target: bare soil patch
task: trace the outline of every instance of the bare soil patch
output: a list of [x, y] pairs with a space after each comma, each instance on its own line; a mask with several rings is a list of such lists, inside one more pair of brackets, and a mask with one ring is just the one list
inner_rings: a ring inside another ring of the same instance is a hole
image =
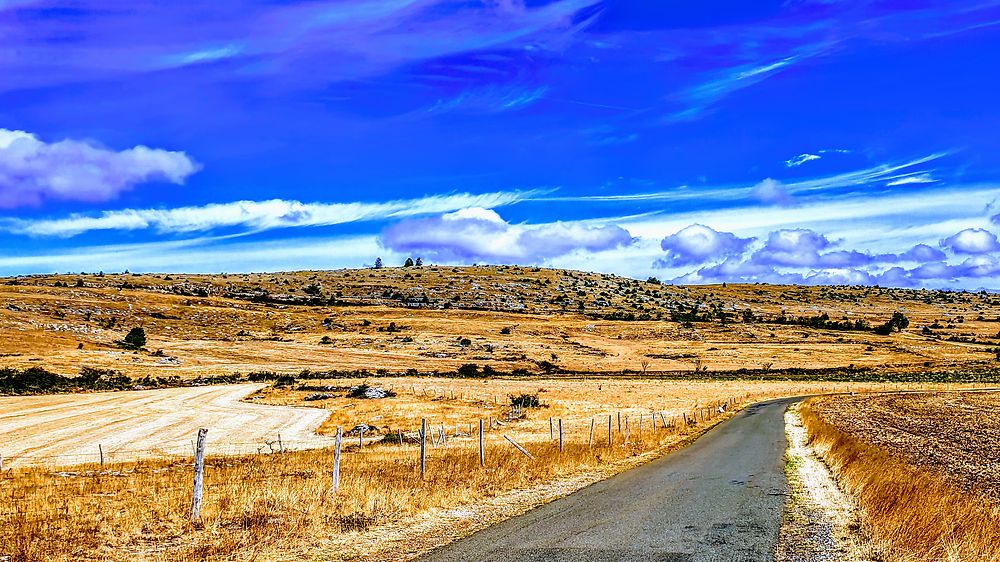
[[910, 394], [864, 395], [833, 398], [817, 401], [812, 406], [823, 418], [840, 429], [903, 460], [910, 465], [945, 476], [949, 481], [965, 490], [974, 490], [1000, 500], [1000, 392], [936, 392]]

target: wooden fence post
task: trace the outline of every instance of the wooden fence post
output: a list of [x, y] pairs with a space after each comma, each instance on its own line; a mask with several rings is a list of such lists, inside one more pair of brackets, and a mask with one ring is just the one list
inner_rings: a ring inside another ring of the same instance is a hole
[[335, 441], [334, 461], [333, 470], [333, 483], [332, 488], [334, 493], [338, 492], [340, 485], [340, 471], [341, 451], [343, 436], [342, 427], [338, 426], [337, 429]]
[[560, 418], [558, 421], [559, 445], [560, 452], [564, 451], [564, 439], [563, 424], [563, 420]]
[[197, 436], [197, 442], [195, 455], [194, 476], [191, 515], [191, 522], [196, 524], [200, 522], [200, 512], [202, 503], [203, 489], [204, 463], [205, 448], [207, 433], [207, 429], [199, 428]]
[[530, 459], [535, 460], [535, 457], [531, 454], [519, 444], [512, 439], [508, 436], [504, 434], [504, 438], [509, 442], [519, 451]]
[[426, 470], [426, 448], [427, 426], [426, 418], [423, 418], [420, 433], [420, 466], [421, 478], [424, 478]]
[[283, 443], [280, 434], [281, 433], [277, 434], [277, 438], [279, 446], [279, 453], [284, 453]]
[[608, 419], [608, 445], [611, 446], [612, 444], [612, 416], [613, 415], [609, 414]]
[[617, 417], [618, 433], [621, 434], [622, 432], [622, 416], [620, 411], [618, 412], [617, 413]]
[[549, 418], [549, 419], [550, 441], [554, 440], [554, 432], [553, 419], [554, 418], [550, 417]]
[[595, 425], [595, 421], [593, 417], [592, 417], [590, 426], [589, 443], [588, 445], [591, 450], [593, 447], [594, 429]]
[[102, 444], [99, 444], [99, 448], [100, 466], [103, 467], [105, 463], [104, 460], [104, 456]]
[[400, 446], [404, 445], [404, 442], [402, 433], [401, 429], [397, 429], [398, 437]]
[[484, 423], [481, 418], [479, 421], [479, 457], [481, 466], [485, 466], [485, 459], [484, 436]]

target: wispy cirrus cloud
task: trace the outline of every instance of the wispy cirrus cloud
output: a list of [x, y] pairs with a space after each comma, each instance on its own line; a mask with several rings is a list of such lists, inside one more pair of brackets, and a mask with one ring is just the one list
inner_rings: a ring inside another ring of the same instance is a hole
[[292, 200], [243, 201], [166, 209], [128, 209], [108, 211], [93, 215], [76, 214], [63, 218], [34, 220], [13, 218], [0, 218], [0, 229], [11, 233], [40, 237], [70, 237], [93, 231], [123, 231], [154, 230], [161, 233], [179, 233], [208, 232], [216, 229], [237, 228], [249, 231], [260, 231], [282, 228], [327, 226], [365, 221], [388, 220], [420, 215], [447, 212], [469, 207], [497, 207], [512, 204], [530, 197], [535, 191], [519, 192], [499, 192], [480, 194], [460, 193], [381, 202], [308, 203]]
[[800, 166], [810, 161], [818, 160], [822, 157], [820, 155], [807, 153], [804, 153], [797, 156], [786, 161], [785, 162], [786, 167], [790, 168]]
[[114, 199], [121, 193], [138, 184], [150, 181], [162, 181], [179, 184], [200, 169], [199, 165], [184, 153], [140, 146], [118, 151], [102, 147], [90, 142], [69, 139], [53, 142], [42, 141], [35, 135], [27, 132], [0, 128], [0, 208], [11, 208], [28, 205], [37, 205], [47, 200], [99, 202]]
[[673, 188], [647, 192], [604, 195], [589, 195], [572, 197], [552, 196], [544, 199], [551, 201], [574, 201], [613, 202], [674, 202], [697, 201], [757, 203], [761, 202], [774, 203], [815, 196], [848, 195], [855, 191], [866, 192], [864, 188], [877, 184], [884, 184], [917, 174], [913, 169], [948, 156], [948, 152], [940, 152], [898, 163], [885, 164], [843, 173], [793, 181], [778, 182], [772, 179], [766, 179], [756, 184], [713, 185], [693, 186], [686, 185]]

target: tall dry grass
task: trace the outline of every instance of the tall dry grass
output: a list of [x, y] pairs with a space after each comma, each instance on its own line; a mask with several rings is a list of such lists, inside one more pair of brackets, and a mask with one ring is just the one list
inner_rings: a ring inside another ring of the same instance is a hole
[[590, 421], [577, 420], [565, 425], [567, 440], [561, 451], [558, 442], [524, 443], [535, 459], [520, 454], [502, 439], [517, 423], [548, 424], [542, 419], [514, 422], [502, 431], [487, 432], [486, 467], [479, 466], [478, 436], [451, 438], [446, 445], [428, 446], [427, 474], [421, 479], [419, 464], [419, 444], [350, 446], [342, 458], [341, 486], [337, 494], [331, 490], [333, 457], [331, 449], [236, 457], [210, 457], [206, 460], [205, 493], [201, 524], [193, 525], [189, 519], [193, 475], [191, 461], [141, 461], [104, 466], [84, 465], [61, 471], [38, 466], [8, 470], [0, 480], [0, 557], [9, 556], [11, 562], [51, 560], [228, 560], [267, 559], [326, 541], [319, 537], [343, 537], [400, 524], [406, 519], [439, 508], [459, 506], [527, 488], [584, 470], [626, 462], [646, 452], [662, 451], [707, 428], [725, 415], [715, 410], [708, 421], [653, 430], [647, 417], [641, 435], [633, 418], [628, 437], [614, 425], [613, 444], [607, 444], [607, 417], [597, 421], [593, 448], [589, 445]]
[[826, 421], [806, 402], [800, 409], [803, 422], [809, 432], [811, 442], [820, 456], [836, 475], [838, 481], [857, 502], [861, 510], [864, 530], [886, 561], [1000, 561], [1000, 509], [985, 497], [973, 491], [964, 491], [949, 483], [941, 476], [912, 466], [883, 450], [869, 444]]

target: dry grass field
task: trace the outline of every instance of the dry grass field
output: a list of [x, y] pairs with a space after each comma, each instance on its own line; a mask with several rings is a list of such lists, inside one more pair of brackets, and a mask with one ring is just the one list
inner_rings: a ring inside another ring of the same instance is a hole
[[140, 458], [190, 457], [192, 453], [191, 441], [198, 427], [210, 428], [214, 451], [235, 454], [253, 453], [262, 448], [269, 452], [281, 435], [284, 448], [313, 448], [329, 446], [332, 440], [316, 435], [315, 431], [325, 420], [327, 415], [314, 409], [257, 405], [242, 400], [265, 384], [244, 384], [107, 393], [92, 393], [33, 396], [0, 397], [0, 449], [6, 468], [28, 464], [65, 465], [97, 462], [102, 452], [108, 464]]
[[[211, 276], [107, 274], [36, 276], [0, 280], [0, 376], [9, 382], [31, 367], [68, 377], [102, 368], [128, 377], [132, 389], [143, 376], [191, 381], [210, 376], [239, 374], [264, 384], [0, 398], [0, 453], [8, 456], [0, 483], [0, 560], [195, 560], [323, 558], [389, 560], [404, 558], [660, 455], [684, 443], [747, 401], [790, 395], [924, 388], [938, 389], [997, 379], [998, 298], [988, 294], [850, 287], [792, 287], [761, 285], [680, 287], [580, 272], [512, 267], [433, 267]], [[205, 505], [199, 525], [190, 523], [191, 441], [198, 427], [209, 428]], [[363, 425], [368, 427], [362, 447], [353, 431], [345, 443], [341, 489], [332, 491], [330, 435]], [[416, 431], [425, 418], [430, 425], [428, 470], [420, 477]], [[396, 393], [383, 399], [350, 398], [351, 388], [365, 383]], [[139, 326], [148, 337], [144, 349], [126, 350], [117, 343]], [[515, 413], [510, 396], [536, 395], [542, 406]], [[909, 323], [882, 335], [873, 330], [898, 312]], [[485, 420], [486, 465], [479, 466], [478, 421]], [[562, 450], [552, 436], [561, 419], [566, 437]], [[105, 466], [96, 465], [98, 444], [108, 447]], [[520, 454], [504, 437], [522, 444], [533, 458]]]
[[[855, 287], [806, 287], [759, 285], [679, 287], [596, 274], [517, 267], [429, 267], [213, 276], [109, 274], [19, 277], [0, 281], [0, 365], [21, 368], [39, 365], [60, 374], [75, 374], [81, 366], [116, 369], [133, 377], [178, 375], [184, 378], [268, 369], [292, 374], [303, 369], [447, 373], [466, 363], [538, 373], [543, 361], [562, 371], [594, 373], [686, 373], [748, 369], [763, 372], [792, 368], [866, 367], [897, 372], [991, 367], [996, 361], [999, 297], [990, 294]], [[899, 310], [910, 319], [909, 328], [890, 335], [778, 321], [825, 316], [835, 322], [881, 324]], [[113, 344], [137, 325], [146, 329], [149, 353], [126, 352]]]
[[[277, 560], [316, 555], [337, 559], [401, 559], [446, 541], [452, 536], [524, 510], [668, 451], [726, 416], [743, 402], [771, 396], [876, 387], [872, 384], [760, 383], [748, 395], [746, 385], [730, 382], [582, 381], [458, 381], [447, 379], [401, 379], [394, 399], [354, 400], [351, 408], [338, 397], [322, 405], [331, 409], [332, 417], [325, 428], [381, 418], [386, 442], [347, 440], [339, 492], [331, 491], [332, 451], [323, 449], [228, 456], [213, 445], [213, 429], [209, 432], [205, 503], [202, 524], [193, 527], [188, 519], [192, 477], [190, 457], [119, 462], [68, 467], [24, 466], [8, 469], [0, 481], [0, 551], [15, 560], [146, 559], [198, 560], [260, 559]], [[510, 407], [491, 403], [493, 392], [537, 391], [544, 407], [528, 409], [524, 418], [510, 418]], [[444, 425], [447, 441], [428, 445], [428, 473], [420, 478], [415, 429], [424, 416], [435, 429]], [[150, 393], [175, 392], [170, 390], [44, 397], [55, 402], [68, 398], [114, 397], [122, 409], [129, 409], [128, 396], [142, 404]], [[301, 391], [270, 388], [257, 393], [257, 401], [301, 404]], [[506, 420], [485, 431], [487, 466], [478, 466], [478, 419]], [[564, 419], [565, 447], [549, 439], [549, 416]], [[503, 437], [513, 437], [533, 455], [532, 460], [518, 453]], [[607, 415], [613, 415], [612, 444], [607, 443]], [[403, 446], [393, 439], [393, 429], [406, 430]], [[718, 404], [730, 400], [726, 414], [719, 411]], [[651, 409], [663, 414], [653, 426]], [[79, 438], [87, 436], [87, 424], [80, 424]], [[623, 412], [624, 428], [618, 428], [617, 412]], [[597, 428], [591, 445], [590, 418]], [[211, 387], [224, 396], [228, 387]], [[467, 432], [468, 423], [475, 423], [473, 435]], [[0, 403], [23, 398], [0, 398]], [[274, 407], [244, 404], [248, 408]]]
[[996, 503], [1000, 495], [1000, 415], [1000, 392], [966, 393], [938, 392], [894, 395], [868, 395], [815, 399], [801, 410], [814, 444], [845, 488], [859, 503], [866, 529], [887, 560], [1000, 560], [1000, 510]]

